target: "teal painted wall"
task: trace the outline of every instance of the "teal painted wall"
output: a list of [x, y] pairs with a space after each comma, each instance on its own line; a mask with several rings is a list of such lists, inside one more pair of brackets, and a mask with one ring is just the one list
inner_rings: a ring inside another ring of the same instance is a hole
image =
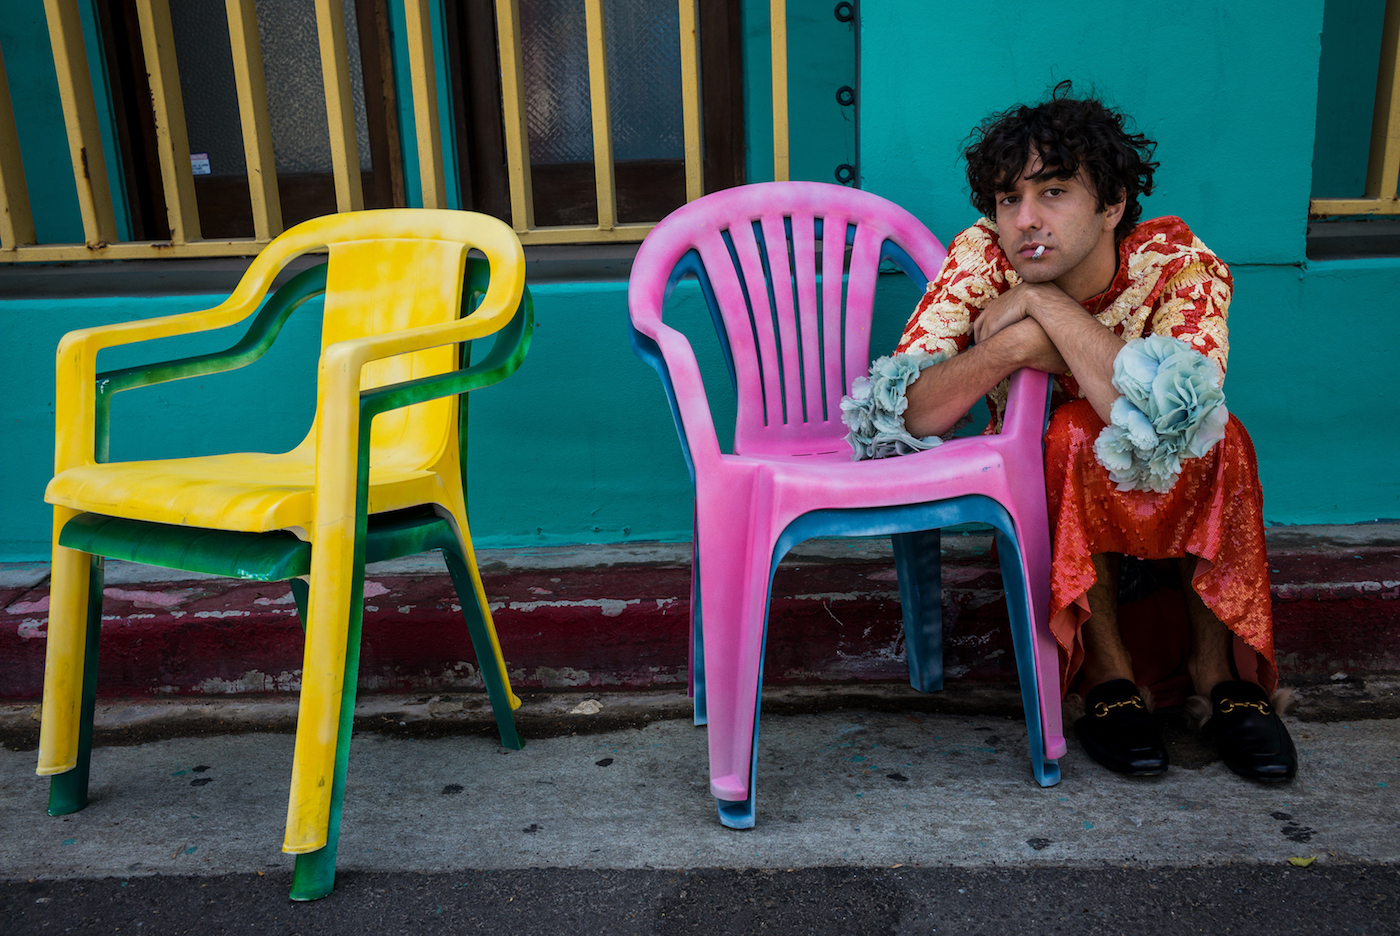
[[[855, 85], [855, 23], [840, 23], [834, 16], [835, 3], [789, 3], [786, 8], [789, 82], [789, 178], [796, 180], [834, 182], [837, 165], [855, 163], [855, 108], [841, 106], [836, 99], [837, 88]], [[746, 158], [747, 181], [771, 181], [774, 177], [773, 152], [770, 9], [767, 0], [741, 0], [741, 20], [743, 37]]]
[[1322, 0], [1270, 3], [1254, 0], [1227, 5], [1195, 0], [1153, 8], [1150, 13], [1115, 0], [1092, 0], [1070, 5], [1020, 5], [990, 28], [984, 9], [972, 4], [938, 9], [938, 35], [964, 40], [939, 42], [933, 55], [928, 31], [910, 26], [929, 19], [926, 4], [914, 0], [867, 0], [862, 4], [863, 80], [862, 148], [864, 187], [901, 202], [942, 236], [950, 236], [973, 220], [958, 155], [966, 135], [984, 116], [1018, 102], [1042, 98], [1056, 82], [1069, 77], [1084, 92], [1092, 89], [1136, 118], [1138, 128], [1159, 141], [1158, 191], [1146, 203], [1145, 216], [1174, 213], [1186, 218], [1204, 241], [1232, 263], [1295, 263], [1304, 256], [1306, 204], [1310, 187]]
[[[1393, 363], [1400, 336], [1400, 259], [1308, 263], [1305, 258], [1307, 200], [1313, 188], [1314, 135], [1327, 173], [1364, 172], [1364, 151], [1351, 140], [1318, 117], [1350, 94], [1351, 113], [1365, 110], [1367, 132], [1376, 65], [1353, 67], [1349, 78], [1336, 71], [1341, 56], [1359, 57], [1354, 33], [1378, 4], [1359, 0], [1326, 0], [1327, 23], [1341, 32], [1323, 42], [1324, 0], [1219, 4], [1195, 0], [1150, 10], [1105, 0], [1062, 6], [1020, 5], [990, 28], [983, 8], [945, 5], [938, 10], [938, 35], [964, 37], [929, 48], [929, 31], [911, 26], [930, 18], [921, 0], [864, 0], [862, 10], [862, 162], [864, 187], [904, 204], [945, 240], [975, 220], [959, 156], [964, 139], [982, 117], [1018, 102], [1039, 99], [1064, 77], [1135, 116], [1138, 128], [1159, 141], [1158, 189], [1144, 204], [1144, 217], [1178, 214], [1233, 267], [1237, 285], [1231, 312], [1231, 356], [1226, 389], [1230, 407], [1248, 426], [1258, 449], [1269, 521], [1285, 523], [1355, 522], [1400, 516], [1400, 414]], [[1331, 69], [1319, 101], [1319, 57]]]
[[[970, 37], [928, 51], [927, 7], [916, 0], [864, 0], [862, 164], [865, 186], [908, 206], [945, 240], [974, 219], [957, 159], [964, 135], [985, 113], [1039, 95], [1062, 76], [1090, 85], [1137, 117], [1143, 129], [1160, 140], [1160, 186], [1145, 211], [1180, 214], [1233, 266], [1237, 281], [1227, 393], [1258, 446], [1269, 520], [1284, 523], [1352, 522], [1400, 516], [1400, 395], [1394, 394], [1393, 348], [1400, 347], [1400, 259], [1308, 263], [1304, 258], [1306, 203], [1311, 188], [1323, 0], [1266, 5], [1256, 0], [1226, 9], [1194, 2], [1143, 17], [1101, 0], [1065, 11], [1036, 8], [1000, 21], [987, 41], [985, 16], [971, 9], [940, 8], [939, 34]], [[658, 379], [628, 349], [624, 283], [536, 285], [538, 325], [533, 349], [519, 375], [472, 398], [469, 495], [474, 532], [479, 546], [686, 539], [690, 529], [690, 487]], [[0, 301], [0, 401], [4, 401], [0, 467], [0, 559], [45, 558], [50, 519], [41, 497], [52, 465], [53, 353], [60, 334], [72, 328], [203, 307], [214, 297]], [[298, 311], [269, 357], [243, 372], [122, 394], [114, 406], [114, 457], [294, 445], [310, 418], [318, 313]], [[892, 347], [919, 291], [900, 275], [882, 280], [872, 348], [878, 354]], [[732, 398], [717, 347], [709, 338], [698, 349], [715, 408], [732, 414]], [[222, 335], [168, 346], [139, 358], [130, 350], [104, 352], [103, 368], [220, 347], [233, 339]], [[667, 319], [705, 336], [711, 327], [694, 288], [680, 288]], [[832, 65], [801, 89], [814, 106], [849, 80]], [[1122, 20], [1133, 14], [1140, 48], [1121, 53]], [[836, 63], [839, 34], [811, 54]], [[828, 137], [822, 163], [846, 156]], [[766, 105], [750, 115], [750, 127], [766, 119]], [[1054, 56], [1045, 55], [1048, 35], [1057, 36]]]
[[[546, 284], [535, 287], [537, 326], [529, 357], [514, 378], [471, 397], [468, 495], [474, 538], [480, 547], [689, 539], [691, 519], [690, 482], [659, 380], [630, 350], [626, 320], [626, 288], [624, 283]], [[314, 402], [314, 375], [320, 323], [319, 307], [296, 311], [271, 351], [251, 367], [234, 372], [122, 393], [113, 400], [111, 451], [113, 459], [167, 457], [226, 451], [281, 451], [296, 445], [310, 423]], [[76, 328], [208, 307], [223, 297], [183, 297], [0, 301], [0, 330], [12, 338], [0, 344], [0, 400], [6, 401], [0, 439], [7, 452], [0, 465], [5, 520], [0, 532], [0, 561], [47, 558], [51, 519], [41, 495], [52, 472], [54, 350], [63, 332]], [[668, 322], [693, 335], [724, 446], [733, 432], [733, 394], [707, 311], [693, 282], [678, 287], [665, 314]], [[99, 368], [129, 366], [227, 347], [240, 328], [189, 339], [167, 339], [140, 350], [128, 346], [101, 352]], [[876, 343], [892, 344], [920, 290], [902, 275], [882, 282]]]
[[1307, 264], [1304, 268], [1235, 265], [1236, 295], [1232, 305], [1230, 366], [1225, 388], [1230, 409], [1245, 423], [1256, 444], [1268, 520], [1287, 523], [1341, 523], [1400, 517], [1400, 396], [1397, 392], [1396, 352], [1400, 339], [1400, 260], [1387, 258]]
[[1314, 147], [1312, 197], [1359, 197], [1364, 190], [1380, 50], [1380, 34], [1386, 0], [1325, 0], [1316, 114], [1316, 142]]
[[42, 0], [11, 0], [0, 20], [0, 49], [3, 53], [26, 178], [38, 242], [81, 243], [84, 237], [64, 125], [61, 104]]

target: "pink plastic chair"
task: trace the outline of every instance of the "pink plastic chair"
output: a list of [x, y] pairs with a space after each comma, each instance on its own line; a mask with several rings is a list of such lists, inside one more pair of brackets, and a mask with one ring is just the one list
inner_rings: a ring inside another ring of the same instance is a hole
[[[723, 825], [748, 829], [755, 821], [756, 741], [768, 602], [773, 572], [791, 545], [813, 536], [893, 536], [912, 685], [923, 692], [942, 688], [939, 528], [973, 520], [995, 528], [1009, 608], [1035, 778], [1044, 787], [1059, 782], [1058, 758], [1064, 754], [1056, 645], [1048, 630], [1050, 555], [1041, 443], [1047, 408], [1047, 374], [1025, 370], [1014, 375], [1002, 434], [955, 439], [924, 453], [853, 463], [838, 405], [854, 379], [868, 372], [872, 309], [879, 266], [888, 257], [922, 287], [938, 270], [947, 252], [910, 213], [873, 194], [825, 183], [783, 182], [750, 185], [710, 194], [679, 209], [655, 226], [634, 261], [629, 291], [633, 349], [662, 376], [696, 490], [692, 615], [692, 684], [698, 725], [708, 723], [711, 783]], [[696, 276], [716, 325], [739, 403], [732, 455], [721, 452], [695, 353], [686, 337], [662, 322], [666, 300], [682, 276]]]

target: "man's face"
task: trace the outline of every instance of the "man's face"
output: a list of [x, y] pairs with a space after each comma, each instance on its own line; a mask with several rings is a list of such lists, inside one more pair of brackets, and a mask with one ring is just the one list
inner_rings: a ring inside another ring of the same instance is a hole
[[[1088, 271], [1084, 265], [1102, 265], [1105, 255], [1116, 265], [1113, 230], [1121, 214], [1121, 204], [1098, 210], [1097, 195], [1088, 183], [1082, 170], [1072, 178], [1036, 177], [1042, 168], [1038, 154], [1032, 154], [1020, 176], [997, 194], [996, 220], [1002, 247], [1012, 266], [1023, 279], [1030, 283], [1059, 282], [1063, 287]], [[1044, 248], [1039, 257], [1035, 256], [1039, 247]]]

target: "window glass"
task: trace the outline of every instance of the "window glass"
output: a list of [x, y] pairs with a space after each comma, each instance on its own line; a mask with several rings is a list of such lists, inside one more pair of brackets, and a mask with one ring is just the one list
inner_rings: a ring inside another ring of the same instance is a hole
[[[614, 159], [622, 161], [683, 158], [683, 141], [678, 9], [674, 4], [657, 5], [646, 0], [605, 0], [604, 15], [608, 51], [609, 99]], [[526, 101], [531, 162], [535, 165], [593, 161], [593, 147], [585, 11], [580, 0], [522, 0], [520, 7]]]

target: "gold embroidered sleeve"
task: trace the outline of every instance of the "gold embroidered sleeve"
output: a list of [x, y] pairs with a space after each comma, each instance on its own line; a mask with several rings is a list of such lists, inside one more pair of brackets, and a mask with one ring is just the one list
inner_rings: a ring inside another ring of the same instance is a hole
[[966, 349], [972, 341], [972, 321], [991, 300], [1011, 287], [997, 260], [1000, 251], [992, 232], [980, 222], [956, 236], [950, 247], [949, 253], [937, 277], [931, 282], [907, 324], [896, 351], [905, 352], [943, 353], [950, 357]]
[[1152, 333], [1178, 339], [1214, 360], [1224, 374], [1228, 356], [1228, 310], [1232, 293], [1232, 282], [1226, 266], [1202, 246], [1203, 254], [1199, 262], [1190, 263], [1169, 280], [1161, 294], [1153, 314]]

